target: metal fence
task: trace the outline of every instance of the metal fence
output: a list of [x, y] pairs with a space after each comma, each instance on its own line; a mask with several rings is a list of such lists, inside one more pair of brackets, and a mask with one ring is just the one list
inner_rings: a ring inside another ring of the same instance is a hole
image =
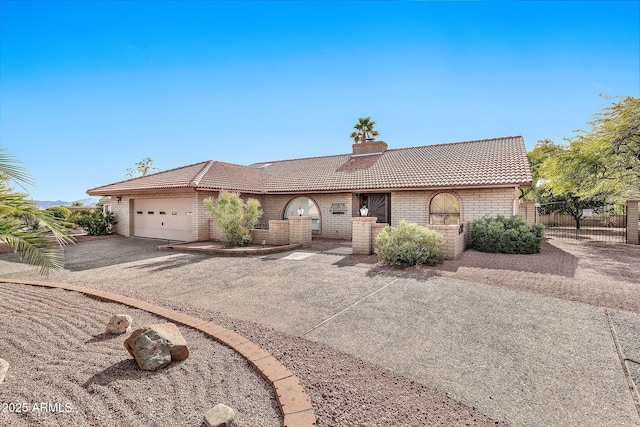
[[586, 240], [616, 242], [627, 243], [627, 219], [626, 204], [609, 204], [593, 208], [576, 210], [564, 201], [539, 205], [537, 213], [537, 222], [543, 224], [545, 228], [545, 238]]

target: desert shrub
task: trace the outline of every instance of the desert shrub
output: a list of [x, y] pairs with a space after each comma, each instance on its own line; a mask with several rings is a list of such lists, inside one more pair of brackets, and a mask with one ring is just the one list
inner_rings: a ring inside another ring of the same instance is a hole
[[472, 248], [478, 251], [487, 252], [514, 254], [531, 254], [540, 252], [540, 246], [543, 236], [544, 227], [540, 224], [535, 224], [531, 227], [527, 226], [524, 219], [520, 216], [514, 216], [507, 218], [499, 214], [497, 217], [484, 217], [473, 222], [471, 228]]
[[96, 236], [97, 235], [104, 235], [111, 234], [114, 221], [114, 217], [112, 212], [107, 212], [105, 215], [102, 210], [99, 210], [85, 210], [77, 212], [73, 215], [74, 222], [80, 226], [86, 231], [88, 235]]
[[245, 204], [238, 193], [224, 192], [219, 193], [218, 199], [207, 198], [204, 203], [219, 227], [223, 230], [228, 245], [233, 247], [247, 245], [250, 241], [250, 229], [254, 228], [263, 212], [260, 210], [260, 202], [250, 197]]
[[375, 252], [382, 263], [396, 267], [403, 268], [416, 265], [425, 264], [433, 265], [442, 262], [443, 256], [442, 257], [441, 247], [444, 241], [443, 236], [437, 231], [411, 223], [402, 220], [399, 225], [394, 227], [387, 227], [380, 232], [376, 238], [375, 245]]
[[50, 215], [58, 220], [60, 224], [66, 228], [70, 229], [75, 227], [76, 225], [73, 219], [73, 214], [68, 208], [61, 206], [53, 206], [45, 209]]
[[50, 213], [53, 217], [57, 218], [57, 219], [65, 221], [66, 220], [71, 216], [71, 212], [68, 208], [61, 206], [53, 206], [46, 209], [46, 211]]

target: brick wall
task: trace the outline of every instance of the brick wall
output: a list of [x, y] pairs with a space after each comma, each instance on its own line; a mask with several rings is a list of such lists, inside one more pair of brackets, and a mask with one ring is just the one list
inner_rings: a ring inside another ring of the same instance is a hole
[[[350, 239], [351, 235], [351, 218], [353, 214], [354, 198], [353, 193], [314, 194], [286, 195], [265, 195], [262, 199], [263, 218], [260, 222], [266, 222], [270, 220], [281, 220], [287, 205], [291, 200], [297, 197], [309, 197], [317, 204], [319, 212], [320, 222], [320, 231], [312, 233], [315, 236], [327, 238]], [[333, 214], [330, 209], [334, 203], [344, 203], [347, 211], [343, 214]]]
[[[481, 189], [446, 191], [456, 195], [460, 201], [461, 215], [461, 221], [472, 221], [486, 215], [493, 216], [500, 214], [509, 217], [513, 215], [514, 201], [517, 196], [513, 188], [495, 188], [491, 189]], [[421, 225], [428, 225], [428, 218], [429, 200], [440, 191], [404, 191], [402, 192], [392, 192], [391, 199], [391, 212], [392, 225], [398, 225], [402, 219]]]
[[352, 225], [352, 254], [361, 254], [368, 255], [372, 253], [371, 236], [372, 225], [375, 224], [376, 219], [371, 217], [351, 217]]
[[192, 232], [193, 240], [197, 240], [201, 241], [210, 239], [210, 222], [211, 216], [209, 210], [204, 204], [205, 199], [212, 197], [214, 198], [218, 196], [218, 192], [206, 192], [198, 191], [192, 199]]
[[286, 220], [269, 220], [269, 232], [270, 240], [272, 245], [284, 245], [289, 244], [290, 239], [289, 232], [289, 222]]
[[535, 223], [536, 213], [535, 201], [527, 201], [519, 204], [519, 215], [525, 218], [526, 223], [528, 226], [532, 226]]
[[297, 217], [293, 217], [289, 218], [289, 244], [301, 244], [305, 247], [309, 247], [312, 243], [312, 239], [311, 224], [312, 218], [309, 216], [301, 216]]
[[639, 224], [639, 200], [628, 200], [627, 203], [627, 243], [632, 244], [640, 244], [639, 239], [640, 239]]
[[130, 220], [132, 216], [131, 211], [130, 204], [133, 205], [133, 200], [125, 196], [120, 196], [121, 199], [119, 203], [114, 196], [112, 199], [111, 206], [115, 221], [118, 222], [114, 225], [113, 232], [128, 237], [133, 235], [132, 224]]
[[444, 236], [444, 242], [442, 248], [441, 248], [444, 259], [455, 259], [470, 245], [470, 222], [464, 220], [461, 224], [464, 232], [460, 233], [460, 225], [427, 225], [427, 227], [438, 232]]

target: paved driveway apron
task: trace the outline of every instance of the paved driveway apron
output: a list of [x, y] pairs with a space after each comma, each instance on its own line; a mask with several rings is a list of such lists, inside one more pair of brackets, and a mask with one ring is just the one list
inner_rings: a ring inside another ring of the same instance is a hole
[[[640, 361], [640, 315], [622, 312], [469, 282], [440, 277], [420, 279], [376, 274], [366, 266], [340, 266], [341, 255], [299, 251], [260, 258], [222, 258], [203, 255], [155, 251], [158, 241], [135, 239], [113, 239], [78, 245], [67, 249], [67, 270], [52, 280], [114, 290], [123, 289], [184, 302], [227, 314], [232, 317], [259, 323], [290, 334], [321, 342], [435, 388], [491, 417], [524, 426], [574, 425], [587, 426], [640, 426], [640, 418], [620, 356]], [[42, 280], [32, 269], [16, 262], [13, 255], [0, 256], [0, 277]], [[632, 370], [631, 377], [639, 379], [640, 373]]]

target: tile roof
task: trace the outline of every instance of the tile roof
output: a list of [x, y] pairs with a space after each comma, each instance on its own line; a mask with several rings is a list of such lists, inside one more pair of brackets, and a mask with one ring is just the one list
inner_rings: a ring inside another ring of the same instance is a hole
[[237, 165], [215, 161], [203, 162], [88, 190], [89, 195], [107, 195], [121, 193], [191, 187], [195, 189], [230, 190], [255, 193], [287, 193], [367, 190], [519, 185], [530, 185], [532, 180], [524, 141], [521, 136], [508, 137], [387, 150], [380, 154], [356, 156], [348, 154], [258, 163], [248, 166]]

